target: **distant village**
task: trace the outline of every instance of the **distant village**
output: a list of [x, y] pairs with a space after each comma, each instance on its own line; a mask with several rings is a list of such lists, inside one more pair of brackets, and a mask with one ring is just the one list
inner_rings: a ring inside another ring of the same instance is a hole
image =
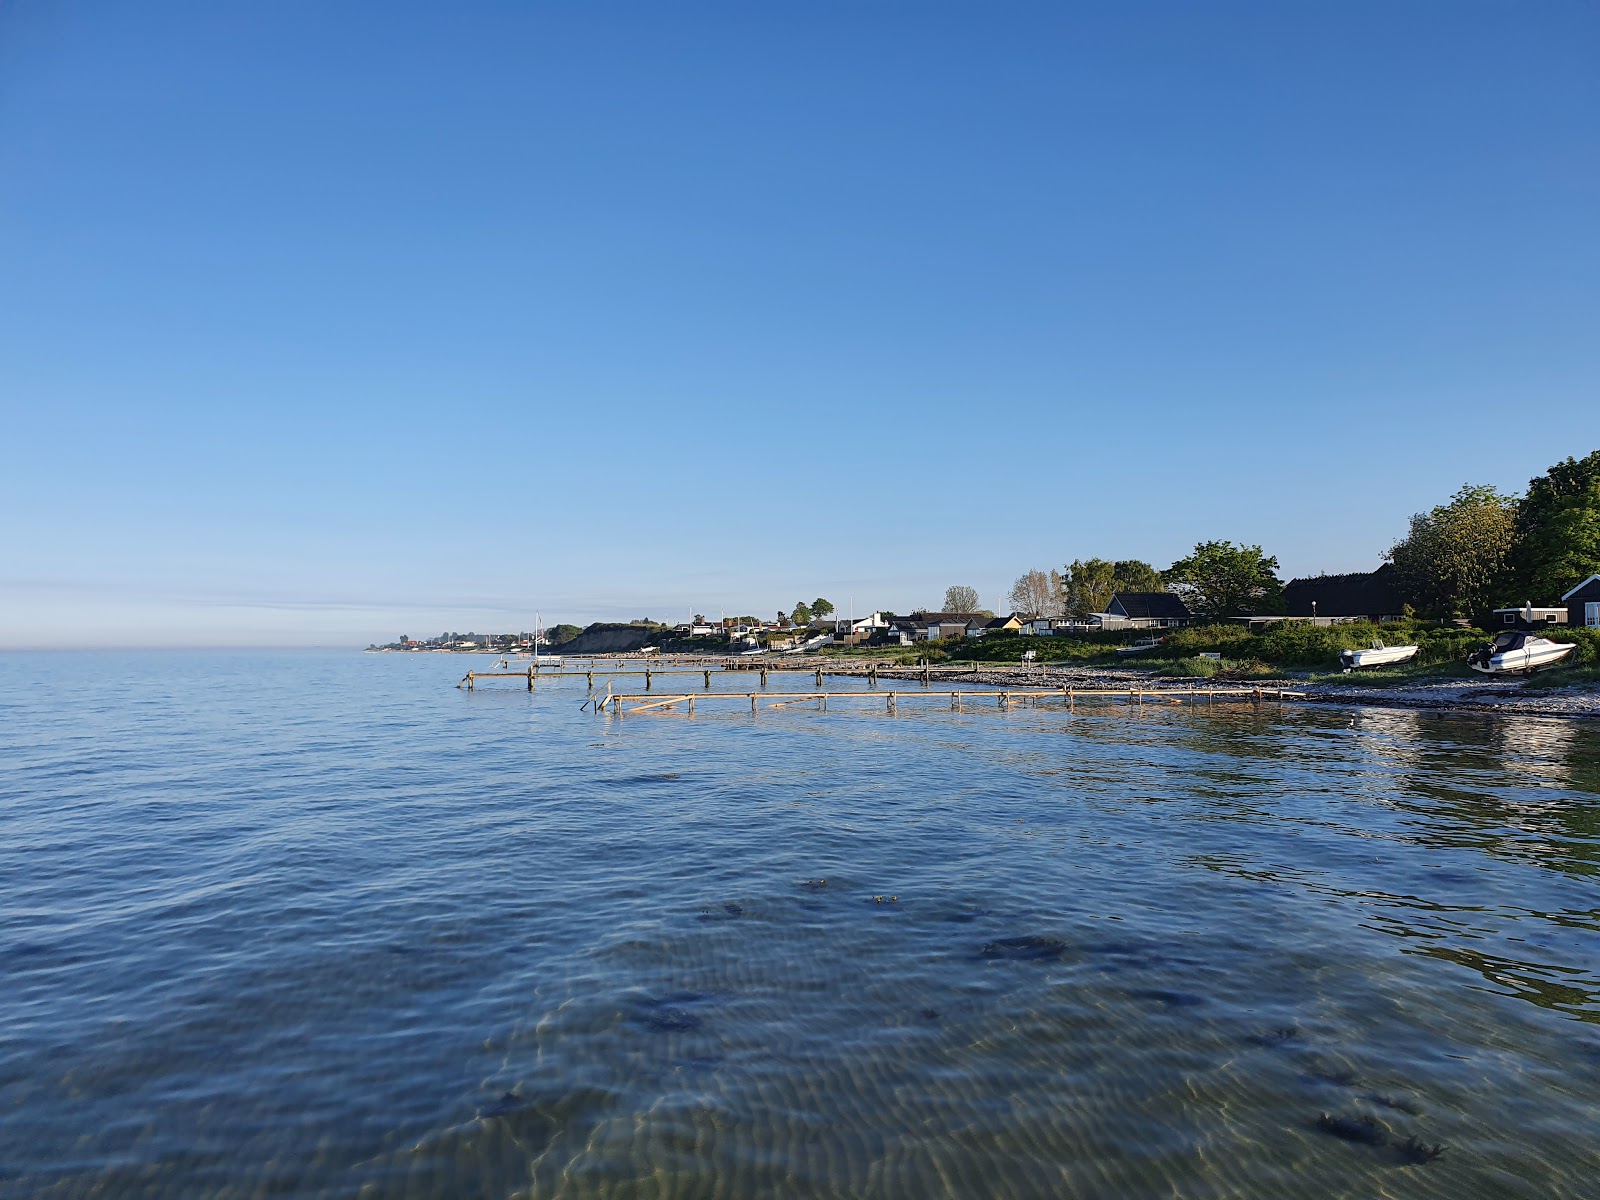
[[1028, 570], [1013, 583], [1004, 614], [983, 609], [971, 586], [950, 586], [939, 609], [902, 614], [881, 610], [842, 618], [823, 596], [766, 620], [746, 615], [713, 619], [699, 614], [677, 625], [644, 620], [506, 633], [446, 633], [419, 641], [408, 636], [368, 650], [389, 652], [612, 653], [651, 649], [676, 652], [751, 653], [884, 646], [1003, 636], [1067, 636], [1176, 628], [1198, 622], [1239, 622], [1259, 631], [1281, 622], [1382, 624], [1422, 617], [1438, 622], [1486, 627], [1572, 625], [1600, 628], [1600, 450], [1581, 459], [1567, 458], [1531, 481], [1525, 494], [1508, 495], [1486, 486], [1465, 485], [1446, 502], [1410, 518], [1408, 533], [1383, 554], [1384, 562], [1372, 571], [1278, 579], [1278, 560], [1257, 546], [1206, 540], [1162, 572], [1139, 560], [1078, 559], [1058, 570]]

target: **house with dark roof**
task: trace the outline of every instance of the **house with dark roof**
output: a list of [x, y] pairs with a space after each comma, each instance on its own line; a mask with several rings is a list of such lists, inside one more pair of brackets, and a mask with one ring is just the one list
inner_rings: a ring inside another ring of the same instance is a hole
[[1392, 563], [1385, 563], [1375, 571], [1297, 578], [1285, 585], [1283, 593], [1288, 616], [1321, 620], [1333, 618], [1378, 622], [1400, 617], [1403, 604]]
[[1182, 626], [1191, 622], [1194, 618], [1180, 597], [1172, 592], [1115, 592], [1103, 615], [1132, 623], [1131, 628], [1162, 628]]
[[1561, 602], [1568, 607], [1568, 624], [1590, 627], [1600, 627], [1600, 575], [1592, 575], [1561, 596]]

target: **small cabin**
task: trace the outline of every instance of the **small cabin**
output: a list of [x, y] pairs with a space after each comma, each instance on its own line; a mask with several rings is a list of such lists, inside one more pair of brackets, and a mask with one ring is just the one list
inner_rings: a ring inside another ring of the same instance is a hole
[[1490, 626], [1493, 630], [1509, 627], [1526, 627], [1556, 625], [1569, 623], [1569, 610], [1565, 607], [1540, 607], [1526, 605], [1519, 607], [1493, 609]]
[[1562, 603], [1566, 606], [1567, 624], [1600, 627], [1600, 573], [1588, 578], [1561, 597]]

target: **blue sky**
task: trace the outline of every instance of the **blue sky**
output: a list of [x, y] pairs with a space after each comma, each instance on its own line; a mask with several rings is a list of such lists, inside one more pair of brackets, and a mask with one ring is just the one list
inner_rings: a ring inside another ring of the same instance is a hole
[[994, 598], [1024, 569], [1095, 555], [1169, 563], [1202, 538], [1260, 542], [1290, 574], [1371, 568], [1417, 512], [1469, 481], [1517, 489], [1555, 460], [1600, 447], [1600, 9], [1588, 3], [1174, 4], [162, 4], [0, 8], [0, 645], [354, 644], [461, 629], [727, 611], [769, 612], [815, 596], [908, 612], [963, 582]]

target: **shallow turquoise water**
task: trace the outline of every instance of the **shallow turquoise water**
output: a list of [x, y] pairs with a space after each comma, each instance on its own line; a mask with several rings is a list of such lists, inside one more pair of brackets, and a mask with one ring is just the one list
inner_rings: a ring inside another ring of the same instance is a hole
[[464, 661], [446, 656], [143, 654], [0, 656], [0, 1194], [7, 1196], [784, 1196], [959, 1197], [1600, 1196], [1600, 727], [1563, 721], [1460, 718], [1373, 709], [969, 709], [906, 699], [895, 716], [876, 707], [594, 717], [578, 710], [583, 682], [455, 691]]

